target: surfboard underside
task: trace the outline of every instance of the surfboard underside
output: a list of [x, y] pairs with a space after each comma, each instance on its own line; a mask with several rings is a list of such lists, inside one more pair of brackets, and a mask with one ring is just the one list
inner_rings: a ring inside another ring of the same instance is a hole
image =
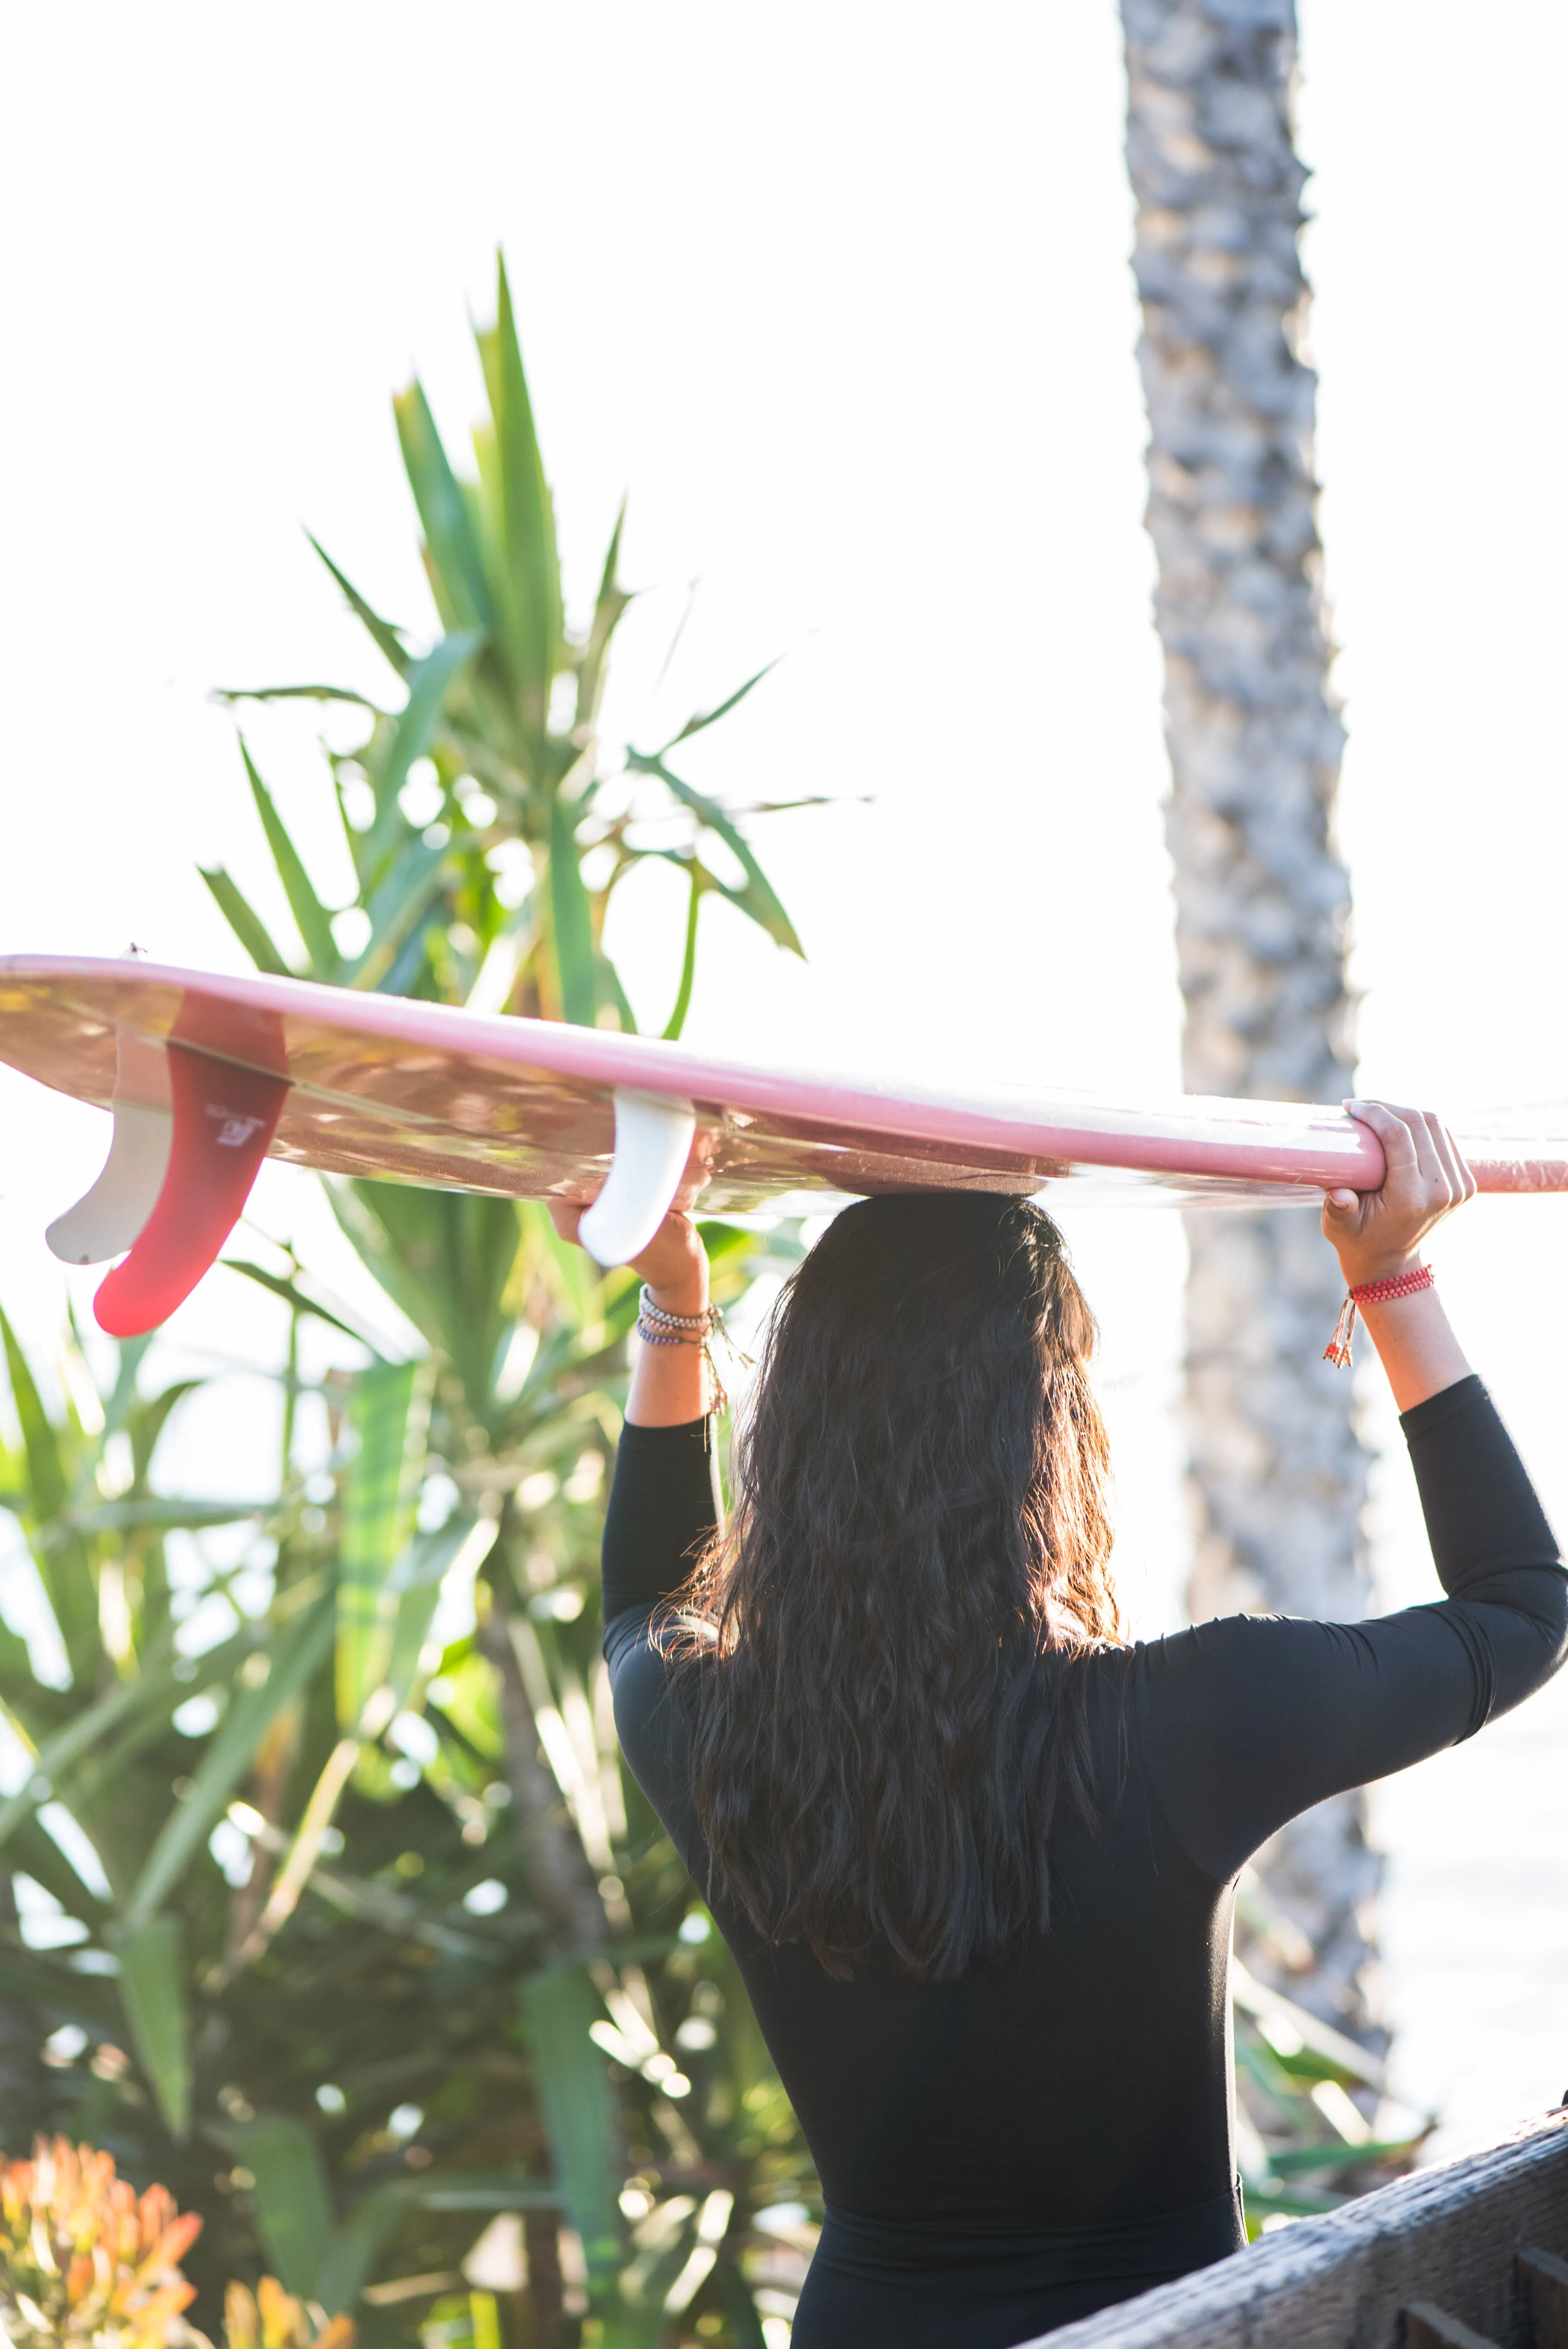
[[[1055, 1122], [1001, 1100], [944, 1120], [923, 1104], [810, 1080], [769, 1079], [777, 1100], [737, 1102], [732, 1071], [686, 1062], [644, 1040], [451, 1013], [441, 1008], [284, 982], [211, 979], [132, 964], [46, 964], [43, 957], [0, 961], [0, 1058], [54, 1088], [108, 1108], [118, 1098], [149, 1112], [170, 1112], [166, 1046], [171, 1041], [289, 1081], [269, 1154], [331, 1174], [527, 1197], [593, 1197], [609, 1171], [614, 1145], [614, 1092], [629, 1076], [653, 1092], [692, 1082], [696, 1128], [684, 1190], [712, 1212], [756, 1209], [804, 1191], [845, 1196], [926, 1186], [1030, 1193], [1071, 1185], [1076, 1195], [1296, 1204], [1301, 1177], [1292, 1166], [1261, 1173], [1110, 1164], [1092, 1112], [1061, 1101]], [[541, 1055], [564, 1037], [592, 1066], [551, 1067]], [[286, 994], [312, 999], [300, 1005], [266, 1001]]]
[[[1376, 1137], [1338, 1108], [1185, 1099], [1150, 1107], [1109, 1105], [1056, 1092], [995, 1089], [968, 1095], [724, 1062], [660, 1041], [273, 978], [232, 978], [127, 962], [28, 957], [0, 959], [0, 1058], [51, 1087], [116, 1111], [116, 1134], [103, 1177], [50, 1231], [57, 1254], [77, 1262], [130, 1245], [135, 1269], [111, 1275], [116, 1321], [170, 1308], [200, 1275], [195, 1232], [210, 1263], [264, 1153], [325, 1173], [513, 1196], [600, 1201], [583, 1233], [606, 1262], [634, 1253], [671, 1201], [717, 1214], [932, 1186], [1078, 1200], [1315, 1207], [1325, 1187], [1377, 1188], [1384, 1168]], [[1460, 1136], [1484, 1190], [1568, 1191], [1568, 1112]]]

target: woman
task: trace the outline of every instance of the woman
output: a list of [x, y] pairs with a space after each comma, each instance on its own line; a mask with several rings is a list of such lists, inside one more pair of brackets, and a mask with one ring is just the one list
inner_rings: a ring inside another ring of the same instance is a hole
[[1095, 1327], [1047, 1217], [1022, 1201], [935, 1193], [864, 1201], [840, 1215], [784, 1292], [737, 1458], [734, 1524], [720, 1533], [705, 1360], [707, 1261], [689, 1220], [672, 1216], [643, 1257], [643, 1333], [605, 1528], [604, 1634], [622, 1746], [728, 1940], [820, 2170], [827, 2216], [795, 2324], [796, 2349], [1002, 2349], [1222, 2257], [1244, 2242], [1232, 2144], [1227, 1973], [1234, 1879], [1250, 1853], [1295, 1813], [1460, 1741], [1542, 1684], [1563, 1658], [1568, 1603], [1551, 1532], [1512, 1446], [1419, 1269], [1422, 1239], [1475, 1185], [1435, 1118], [1353, 1102], [1386, 1152], [1381, 1191], [1330, 1195], [1322, 1219], [1351, 1288], [1390, 1282], [1402, 1293], [1363, 1310], [1401, 1411], [1445, 1599], [1354, 1627], [1237, 1615], [1148, 1644], [1123, 1645], [1109, 1578], [1105, 1435], [1085, 1371]]

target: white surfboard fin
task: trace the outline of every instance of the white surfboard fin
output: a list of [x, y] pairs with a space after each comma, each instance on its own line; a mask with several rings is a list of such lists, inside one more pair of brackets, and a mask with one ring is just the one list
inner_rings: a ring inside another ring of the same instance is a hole
[[648, 1246], [671, 1206], [686, 1168], [696, 1129], [695, 1108], [688, 1102], [628, 1090], [615, 1091], [615, 1141], [611, 1168], [602, 1191], [580, 1221], [579, 1238], [589, 1254], [603, 1268], [627, 1263]]
[[129, 1250], [149, 1221], [163, 1185], [171, 1154], [173, 1121], [170, 1110], [147, 1107], [129, 1101], [117, 1101], [112, 1104], [113, 1130], [109, 1151], [103, 1169], [86, 1195], [46, 1228], [46, 1242], [57, 1258], [72, 1266], [105, 1262]]

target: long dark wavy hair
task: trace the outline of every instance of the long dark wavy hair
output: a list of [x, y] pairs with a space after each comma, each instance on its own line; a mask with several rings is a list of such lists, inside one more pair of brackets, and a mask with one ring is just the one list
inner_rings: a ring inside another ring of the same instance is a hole
[[1121, 1638], [1109, 1573], [1108, 1446], [1086, 1368], [1098, 1333], [1054, 1224], [1033, 1204], [984, 1194], [925, 1193], [866, 1199], [841, 1212], [792, 1276], [775, 1311], [748, 1419], [735, 1448], [733, 1515], [676, 1604], [674, 1692], [690, 1731], [696, 1805], [713, 1864], [712, 1891], [738, 1903], [764, 1943], [803, 1943], [840, 1979], [880, 1955], [919, 1978], [948, 1979], [1049, 1926], [1051, 1826], [1063, 1799], [1092, 1822], [1082, 1657]]

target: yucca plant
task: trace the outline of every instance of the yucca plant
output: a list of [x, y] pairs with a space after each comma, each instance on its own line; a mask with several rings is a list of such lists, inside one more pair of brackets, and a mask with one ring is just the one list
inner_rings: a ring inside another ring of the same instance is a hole
[[[115, 2147], [135, 2175], [168, 2177], [208, 2223], [192, 2257], [211, 2332], [224, 2281], [273, 2271], [290, 2292], [340, 2311], [378, 2273], [384, 2284], [361, 2316], [368, 2339], [390, 2341], [451, 2283], [487, 2212], [524, 2213], [533, 2313], [567, 2339], [576, 2247], [606, 2341], [660, 2341], [676, 2314], [727, 2311], [726, 2338], [756, 2342], [753, 2216], [810, 2189], [802, 2146], [738, 1984], [671, 1849], [618, 1766], [593, 1598], [605, 1473], [617, 1423], [630, 1281], [597, 1281], [534, 1214], [520, 1224], [513, 1295], [548, 1331], [483, 1448], [453, 1372], [377, 1360], [325, 1395], [339, 1433], [327, 1489], [290, 1466], [241, 1568], [273, 1572], [273, 1602], [197, 1656], [170, 1641], [171, 1616], [136, 1589], [126, 1645], [76, 1640], [69, 1688], [41, 1688], [15, 1651], [6, 1656], [5, 1711], [46, 1765], [0, 1816], [0, 1862], [29, 1895], [28, 1935], [0, 1924], [0, 1988], [19, 2040], [43, 2048], [36, 2116]], [[79, 1356], [55, 1412], [13, 1339], [11, 1393], [32, 1444], [9, 1482], [58, 1619], [117, 1618], [125, 1540], [219, 1514], [157, 1495], [150, 1457], [104, 1526], [72, 1464], [101, 1458], [133, 1366], [124, 1348], [104, 1415]], [[476, 1632], [437, 1652], [428, 1640], [442, 1580], [469, 1572], [487, 1543]], [[712, 1229], [721, 1296], [744, 1286], [748, 1237]], [[85, 1532], [101, 1547], [66, 1573], [59, 1561]], [[306, 1312], [308, 1280], [276, 1276]], [[172, 1404], [134, 1404], [161, 1425]]]
[[[758, 2193], [774, 2199], [773, 2169], [797, 2192], [805, 2172], [799, 2135], [740, 1996], [674, 1938], [687, 1896], [674, 1854], [621, 1773], [609, 1717], [593, 1598], [604, 1484], [616, 1431], [634, 1285], [559, 1247], [542, 1209], [359, 1182], [332, 1188], [335, 1212], [362, 1257], [430, 1347], [431, 1441], [463, 1495], [494, 1530], [480, 1583], [480, 1633], [471, 1652], [430, 1685], [465, 1711], [465, 1729], [436, 1702], [439, 1770], [458, 1781], [478, 1755], [503, 1773], [528, 1894], [543, 1923], [542, 1964], [523, 1982], [522, 2011], [552, 2163], [605, 2342], [656, 2340], [704, 2289], [733, 2302], [738, 2340], [761, 2338], [737, 2258]], [[424, 534], [423, 559], [446, 636], [419, 660], [332, 564], [333, 575], [407, 689], [397, 715], [369, 707], [366, 740], [331, 769], [358, 885], [355, 905], [328, 912], [248, 754], [249, 783], [311, 977], [468, 1005], [631, 1028], [634, 1015], [603, 945], [605, 912], [619, 880], [646, 855], [673, 858], [689, 881], [681, 977], [665, 1035], [678, 1034], [692, 998], [701, 898], [717, 891], [794, 952], [800, 943], [732, 812], [690, 787], [668, 764], [674, 744], [606, 761], [597, 734], [609, 650], [628, 597], [619, 580], [618, 521], [591, 621], [579, 638], [565, 629], [554, 526], [503, 266], [494, 326], [479, 335], [490, 417], [476, 434], [477, 479], [459, 481], [417, 383], [395, 402], [401, 448]], [[231, 874], [205, 875], [242, 942], [263, 969], [290, 968]], [[553, 2294], [554, 2219], [529, 2221], [534, 2317], [549, 2332], [566, 2297]], [[768, 1250], [741, 1231], [710, 1228], [721, 1291], [745, 1286], [741, 1268]], [[668, 2044], [681, 2028], [706, 2053], [702, 2099], [685, 2103], [660, 2082], [688, 2082]], [[764, 671], [676, 736], [685, 741], [735, 708]], [[327, 687], [273, 688], [265, 698], [360, 700]], [[723, 2176], [701, 2197], [684, 2190], [691, 2172], [718, 2161]], [[606, 2095], [604, 2033], [628, 2093]], [[726, 880], [702, 851], [707, 834], [734, 860]], [[352, 1702], [375, 1702], [377, 1669], [367, 1667]], [[628, 2254], [627, 2223], [660, 2237]], [[339, 1723], [351, 1723], [339, 1646]], [[686, 2013], [698, 1982], [712, 2014]]]
[[[762, 669], [656, 750], [604, 755], [598, 730], [612, 642], [631, 596], [619, 579], [622, 518], [615, 523], [592, 616], [579, 635], [566, 626], [552, 502], [538, 444], [504, 264], [499, 266], [496, 323], [477, 334], [490, 413], [474, 435], [477, 477], [463, 480], [450, 462], [418, 380], [394, 401], [402, 457], [423, 532], [422, 562], [445, 635], [426, 653], [412, 652], [407, 631], [381, 618], [319, 546], [315, 550], [405, 691], [401, 708], [387, 710], [354, 690], [313, 683], [229, 692], [231, 701], [309, 699], [364, 710], [368, 730], [351, 754], [327, 753], [357, 886], [352, 903], [332, 910], [320, 897], [247, 750], [247, 777], [301, 943], [292, 963], [226, 869], [206, 870], [206, 882], [258, 968], [346, 985], [632, 1030], [636, 1022], [603, 945], [604, 916], [619, 882], [648, 856], [675, 862], [689, 886], [682, 975], [665, 1034], [678, 1034], [691, 999], [700, 903], [709, 892], [724, 896], [784, 947], [800, 954], [799, 939], [731, 811], [688, 784], [668, 763], [675, 748], [729, 713], [767, 675]], [[730, 876], [717, 872], [704, 839], [718, 840]]]
[[[57, 2107], [84, 2111], [208, 2214], [207, 2286], [270, 2266], [288, 2291], [340, 2309], [378, 2278], [361, 2315], [367, 2336], [389, 2338], [447, 2302], [483, 2210], [522, 2213], [528, 2281], [519, 2304], [536, 2344], [661, 2343], [689, 2328], [756, 2349], [781, 2316], [758, 2304], [748, 2270], [800, 2256], [751, 2220], [811, 2192], [802, 2144], [738, 1987], [668, 1844], [619, 1767], [598, 1648], [596, 1564], [607, 1472], [618, 1430], [635, 1285], [560, 1246], [542, 1208], [361, 1183], [331, 1192], [345, 1230], [424, 1340], [418, 1361], [373, 1360], [330, 1395], [335, 1452], [306, 1495], [286, 1419], [281, 1481], [255, 1520], [276, 1554], [270, 1610], [237, 1634], [246, 1651], [180, 1661], [181, 1688], [222, 1700], [215, 1721], [182, 1723], [184, 1769], [160, 1747], [112, 1900], [55, 1878], [86, 1939], [73, 1951], [30, 1949], [0, 1921], [0, 1982], [50, 2025]], [[310, 976], [474, 1005], [627, 1023], [631, 1011], [602, 950], [603, 911], [617, 880], [641, 854], [675, 855], [690, 879], [676, 1030], [691, 999], [700, 897], [718, 888], [789, 947], [799, 944], [731, 814], [687, 788], [660, 752], [603, 767], [594, 732], [609, 644], [624, 603], [614, 542], [593, 621], [580, 642], [562, 627], [552, 527], [503, 274], [496, 328], [480, 337], [490, 409], [475, 482], [457, 483], [416, 386], [397, 409], [445, 638], [422, 660], [340, 582], [407, 689], [401, 711], [374, 710], [360, 754], [332, 765], [359, 884], [354, 906], [328, 911], [250, 760], [250, 783]], [[31, 1857], [47, 1759], [56, 1799], [97, 1847], [96, 1791], [60, 1744], [121, 1682], [146, 1749], [170, 1731], [139, 1645], [113, 1669], [85, 1638], [52, 1721], [57, 1743], [10, 1816]], [[733, 1299], [792, 1243], [710, 1226], [718, 1295]], [[477, 1574], [475, 1634], [439, 1653], [428, 1638], [443, 1579]], [[335, 1317], [307, 1273], [288, 1260], [239, 1267], [286, 1299], [292, 1320]], [[261, 968], [286, 961], [229, 874], [207, 880]], [[98, 1622], [106, 1555], [63, 1600]], [[19, 1410], [45, 1418], [19, 1350], [11, 1361]], [[55, 1527], [21, 1495], [36, 1555], [52, 1548]], [[495, 2297], [477, 2286], [459, 2298], [483, 2334]], [[701, 854], [705, 829], [737, 860], [725, 880]], [[641, 836], [650, 801], [685, 828]], [[296, 1333], [284, 1377], [299, 1392]]]

